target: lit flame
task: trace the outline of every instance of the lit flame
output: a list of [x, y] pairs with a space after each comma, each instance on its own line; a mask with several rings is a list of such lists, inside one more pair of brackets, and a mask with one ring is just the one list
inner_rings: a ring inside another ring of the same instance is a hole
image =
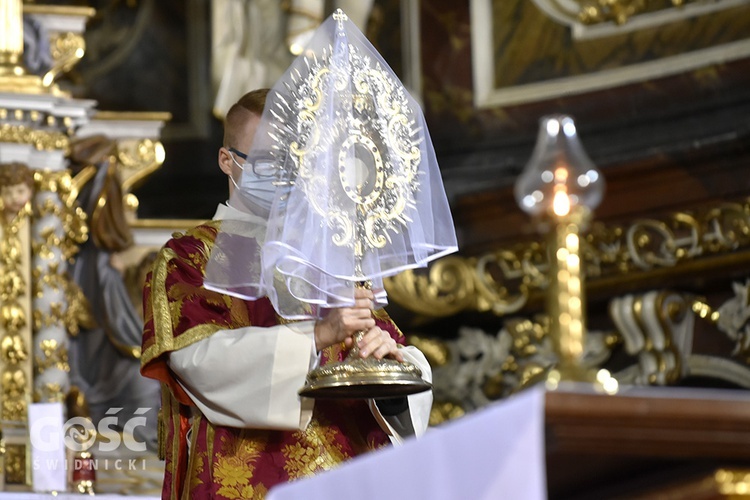
[[562, 184], [566, 182], [567, 182], [568, 176], [568, 170], [564, 167], [559, 167], [555, 169], [554, 175], [554, 179], [557, 184]]
[[553, 203], [553, 211], [555, 215], [560, 216], [564, 216], [569, 214], [571, 206], [570, 200], [565, 189], [561, 190], [557, 190], [554, 194]]
[[558, 166], [554, 172], [554, 182], [555, 180], [554, 193], [552, 203], [553, 212], [558, 216], [564, 216], [570, 214], [571, 205], [571, 201], [568, 195], [566, 184], [569, 174], [568, 169], [563, 166]]

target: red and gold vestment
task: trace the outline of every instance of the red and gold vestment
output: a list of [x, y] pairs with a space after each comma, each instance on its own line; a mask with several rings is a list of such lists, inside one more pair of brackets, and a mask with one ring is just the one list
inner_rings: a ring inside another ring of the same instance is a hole
[[[247, 499], [263, 498], [271, 486], [330, 469], [349, 458], [389, 444], [388, 437], [375, 420], [365, 401], [316, 401], [311, 422], [304, 430], [244, 429], [213, 425], [198, 411], [190, 397], [169, 367], [168, 358], [170, 353], [205, 339], [219, 331], [252, 326], [270, 327], [282, 323], [267, 299], [246, 301], [206, 289], [202, 286], [204, 271], [220, 222], [214, 221], [197, 227], [170, 240], [160, 252], [144, 289], [144, 307], [145, 321], [142, 350], [142, 374], [162, 382], [161, 438], [166, 465], [163, 498], [173, 499], [184, 498]], [[404, 345], [404, 336], [382, 310], [375, 314], [378, 326], [387, 331], [400, 344]], [[342, 360], [347, 353], [338, 345], [324, 349], [321, 363]], [[253, 405], [249, 397], [246, 405]]]

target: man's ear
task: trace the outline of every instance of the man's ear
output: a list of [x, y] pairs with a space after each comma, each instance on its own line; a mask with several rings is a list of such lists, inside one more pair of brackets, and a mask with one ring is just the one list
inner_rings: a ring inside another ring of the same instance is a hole
[[218, 152], [218, 162], [219, 166], [223, 173], [227, 175], [231, 176], [232, 172], [232, 165], [233, 163], [231, 158], [230, 153], [225, 147], [221, 147]]

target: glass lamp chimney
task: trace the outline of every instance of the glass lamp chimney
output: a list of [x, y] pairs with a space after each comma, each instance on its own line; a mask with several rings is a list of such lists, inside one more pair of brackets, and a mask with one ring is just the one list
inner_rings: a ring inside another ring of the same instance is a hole
[[562, 217], [567, 215], [577, 207], [585, 207], [592, 211], [598, 206], [603, 198], [605, 183], [600, 173], [583, 148], [578, 138], [574, 121], [569, 115], [549, 115], [541, 118], [537, 141], [531, 158], [516, 182], [514, 193], [518, 204], [526, 212], [535, 216], [547, 214]]

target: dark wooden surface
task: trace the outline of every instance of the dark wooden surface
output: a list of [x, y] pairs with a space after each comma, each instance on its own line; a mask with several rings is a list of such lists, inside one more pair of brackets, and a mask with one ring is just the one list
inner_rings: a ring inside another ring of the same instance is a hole
[[[677, 499], [700, 498], [718, 498], [712, 474], [720, 468], [750, 468], [750, 393], [742, 390], [678, 388], [631, 388], [613, 396], [593, 392], [588, 387], [547, 392], [546, 399], [547, 469], [550, 499], [663, 498]], [[657, 493], [673, 495], [659, 497]]]

